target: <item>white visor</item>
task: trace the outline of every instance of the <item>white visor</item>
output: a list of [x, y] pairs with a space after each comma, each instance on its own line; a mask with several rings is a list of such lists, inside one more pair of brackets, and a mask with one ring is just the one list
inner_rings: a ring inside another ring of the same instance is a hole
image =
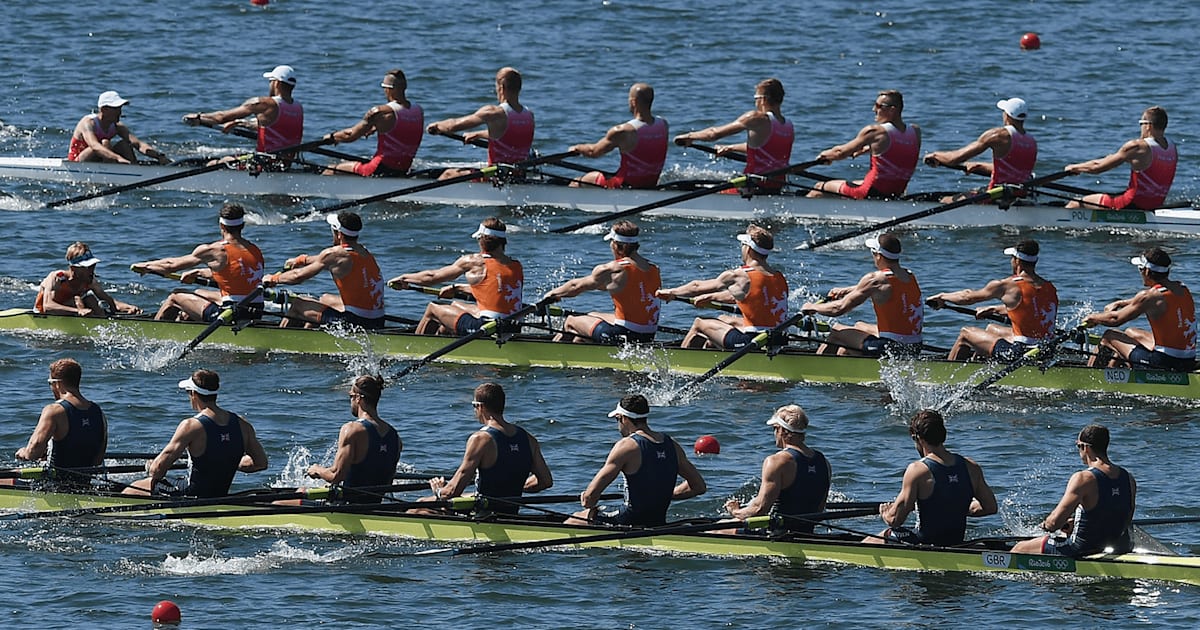
[[327, 217], [327, 223], [334, 229], [347, 236], [357, 237], [361, 231], [357, 230], [353, 230], [342, 226], [336, 214], [329, 214]]
[[222, 217], [219, 220], [219, 224], [227, 226], [240, 226], [245, 224], [244, 218], [235, 218], [229, 219]]
[[747, 246], [756, 252], [764, 256], [766, 256], [770, 254], [772, 250], [764, 248], [756, 244], [748, 233], [738, 234], [736, 238], [739, 242]]
[[1036, 263], [1039, 258], [1037, 255], [1033, 255], [1020, 252], [1014, 247], [1010, 247], [1004, 250], [1004, 254], [1018, 259], [1023, 261]]
[[507, 235], [506, 231], [490, 229], [481, 223], [476, 230], [471, 236], [473, 238], [478, 238], [485, 235], [497, 238], [506, 239]]
[[82, 254], [68, 260], [69, 266], [76, 267], [91, 267], [96, 265], [100, 260], [92, 254], [90, 250], [85, 250]]
[[649, 414], [647, 413], [637, 413], [627, 410], [618, 403], [615, 409], [608, 414], [608, 417], [613, 418], [617, 417], [619, 415], [634, 419], [643, 419], [648, 418]]
[[1158, 273], [1169, 273], [1169, 266], [1158, 265], [1150, 262], [1143, 256], [1139, 255], [1139, 256], [1131, 258], [1131, 264]]
[[639, 241], [637, 236], [627, 236], [616, 233], [614, 229], [610, 229], [610, 231], [605, 235], [604, 240], [609, 241], [613, 241], [621, 243], [634, 244], [638, 243]]
[[883, 248], [876, 237], [870, 237], [865, 242], [865, 246], [873, 253], [878, 254], [885, 258], [892, 260], [897, 260], [900, 258], [900, 254]]
[[191, 377], [190, 377], [179, 381], [178, 386], [179, 388], [197, 393], [203, 395], [217, 395], [217, 390], [211, 390], [201, 387], [194, 382]]
[[795, 429], [784, 420], [777, 415], [774, 415], [766, 421], [766, 426], [777, 426], [789, 432], [803, 435], [806, 431], [802, 429]]

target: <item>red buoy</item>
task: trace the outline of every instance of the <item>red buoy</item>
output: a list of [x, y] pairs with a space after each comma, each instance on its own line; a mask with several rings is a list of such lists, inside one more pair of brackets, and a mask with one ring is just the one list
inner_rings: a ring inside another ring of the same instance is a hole
[[178, 606], [174, 602], [167, 600], [163, 600], [154, 606], [151, 615], [152, 622], [156, 623], [177, 624], [181, 622], [181, 612]]
[[704, 435], [697, 439], [694, 446], [694, 450], [696, 454], [709, 454], [714, 455], [720, 453], [720, 444], [714, 436], [710, 435]]
[[269, 4], [269, 0], [250, 0], [250, 4], [257, 6], [264, 7]]
[[1027, 32], [1020, 38], [1020, 48], [1024, 50], [1036, 50], [1040, 48], [1041, 44], [1040, 38], [1035, 32]]

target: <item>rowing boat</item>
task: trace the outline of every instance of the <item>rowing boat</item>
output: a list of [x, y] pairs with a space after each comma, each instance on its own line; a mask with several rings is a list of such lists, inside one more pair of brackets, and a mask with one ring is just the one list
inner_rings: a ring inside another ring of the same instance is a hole
[[[1077, 576], [1171, 581], [1200, 585], [1200, 557], [1154, 555], [1142, 552], [1075, 559], [1060, 557], [1014, 554], [999, 544], [951, 548], [864, 544], [849, 536], [772, 537], [754, 534], [726, 535], [706, 533], [657, 533], [653, 531], [575, 545], [570, 540], [615, 531], [599, 527], [573, 526], [527, 517], [500, 518], [492, 515], [483, 520], [469, 515], [415, 515], [388, 508], [386, 504], [374, 506], [337, 506], [319, 505], [308, 508], [252, 506], [241, 504], [156, 509], [144, 512], [99, 513], [97, 518], [145, 521], [174, 520], [192, 525], [229, 529], [261, 529], [327, 532], [341, 534], [392, 536], [438, 543], [502, 543], [532, 541], [553, 541], [554, 546], [623, 548], [632, 550], [735, 557], [781, 557], [801, 561], [828, 562], [900, 570], [1073, 575]], [[33, 511], [95, 508], [154, 503], [148, 498], [40, 492], [19, 488], [0, 488], [0, 509], [28, 514]]]
[[[500, 342], [487, 338], [471, 341], [439, 359], [444, 362], [529, 368], [590, 369], [701, 375], [730, 354], [726, 350], [686, 349], [669, 343], [619, 347], [585, 343], [555, 343], [544, 336], [518, 335]], [[910, 360], [817, 355], [805, 348], [786, 346], [773, 355], [754, 351], [728, 367], [723, 374], [740, 378], [797, 382], [870, 384], [883, 381], [934, 384], [976, 383], [997, 370], [993, 364], [955, 362], [929, 358]], [[259, 351], [327, 355], [363, 354], [401, 358], [422, 358], [445, 346], [448, 338], [417, 335], [395, 327], [367, 333], [358, 328], [306, 329], [282, 329], [262, 322], [237, 330], [220, 326], [206, 341], [206, 345]], [[1107, 392], [1127, 395], [1200, 399], [1200, 372], [1183, 373], [1125, 368], [1089, 368], [1078, 365], [1056, 364], [1048, 366], [1033, 364], [1021, 367], [999, 381], [999, 386], [1049, 390]], [[14, 308], [0, 311], [0, 330], [42, 332], [139, 344], [149, 341], [188, 343], [197, 336], [204, 323], [156, 321], [147, 316], [104, 319], [39, 314], [29, 309]]]
[[[879, 222], [921, 211], [936, 203], [911, 200], [850, 200], [834, 197], [811, 199], [799, 194], [745, 197], [735, 194], [710, 194], [653, 210], [646, 214], [738, 220], [761, 218], [786, 218], [854, 224]], [[1087, 209], [1066, 210], [1062, 207], [1021, 201], [1004, 211], [992, 205], [973, 204], [914, 221], [918, 225], [959, 226], [1028, 226], [1066, 229], [1119, 228], [1200, 234], [1200, 210], [1191, 207], [1158, 209], [1152, 212]], [[546, 180], [523, 183], [464, 182], [404, 196], [404, 200], [419, 203], [465, 206], [543, 206], [597, 213], [612, 213], [659, 202], [680, 195], [679, 190], [611, 190], [592, 187], [573, 188]], [[323, 176], [305, 172], [263, 172], [253, 176], [245, 171], [222, 169], [146, 187], [227, 195], [275, 195], [352, 200], [402, 189], [428, 180]], [[0, 158], [0, 178], [63, 182], [91, 186], [127, 185], [180, 172], [181, 167], [70, 162], [53, 158]]]

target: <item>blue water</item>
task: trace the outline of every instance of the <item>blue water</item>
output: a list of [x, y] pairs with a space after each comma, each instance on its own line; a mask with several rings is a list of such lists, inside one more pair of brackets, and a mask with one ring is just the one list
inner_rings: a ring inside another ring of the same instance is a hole
[[[680, 132], [730, 120], [751, 107], [754, 83], [777, 75], [788, 90], [783, 111], [797, 123], [797, 159], [848, 139], [871, 119], [870, 98], [886, 87], [905, 92], [905, 118], [925, 127], [925, 149], [955, 148], [1000, 121], [994, 102], [1013, 95], [1028, 99], [1044, 172], [1113, 151], [1136, 134], [1139, 112], [1153, 103], [1166, 107], [1183, 158], [1172, 197], [1197, 197], [1197, 170], [1188, 155], [1200, 108], [1193, 95], [1193, 27], [1200, 10], [1187, 3], [1136, 9], [1110, 2], [805, 3], [801, 9], [708, 2], [583, 2], [554, 4], [274, 2], [265, 11], [234, 0], [205, 3], [9, 3], [0, 26], [6, 81], [0, 95], [0, 156], [63, 156], [72, 126], [103, 90], [116, 89], [132, 101], [124, 116], [133, 131], [178, 158], [243, 148], [243, 141], [179, 124], [182, 113], [226, 108], [266, 91], [261, 74], [280, 63], [295, 65], [310, 138], [351, 124], [382, 97], [377, 83], [387, 68], [402, 67], [429, 121], [464, 114], [492, 100], [492, 75], [505, 64], [525, 75], [523, 101], [538, 113], [538, 148], [553, 153], [626, 119], [626, 90], [633, 81], [650, 81], [657, 90], [656, 109]], [[679, 557], [606, 551], [442, 558], [403, 556], [425, 545], [403, 541], [263, 532], [234, 534], [181, 527], [117, 527], [85, 521], [0, 523], [0, 581], [13, 585], [0, 598], [6, 625], [143, 628], [156, 601], [175, 599], [189, 628], [435, 626], [624, 627], [932, 626], [1197, 625], [1200, 589], [1155, 583], [896, 572], [782, 561]], [[239, 487], [294, 479], [303, 463], [328, 458], [346, 411], [345, 386], [358, 372], [396, 368], [349, 344], [342, 360], [202, 349], [177, 364], [167, 360], [179, 348], [117, 337], [96, 342], [0, 335], [0, 381], [9, 416], [0, 426], [0, 453], [22, 446], [48, 398], [44, 370], [53, 359], [73, 355], [85, 365], [85, 392], [109, 411], [112, 450], [157, 450], [189, 410], [173, 384], [197, 366], [222, 373], [222, 404], [249, 417], [270, 454], [271, 470], [236, 480]], [[1097, 420], [1113, 428], [1113, 457], [1139, 478], [1139, 516], [1195, 515], [1198, 486], [1189, 462], [1198, 442], [1196, 410], [1178, 401], [1005, 392], [980, 396], [952, 410], [949, 446], [978, 460], [1001, 500], [1001, 514], [976, 523], [976, 535], [1031, 533], [1079, 464], [1072, 441], [1079, 427]], [[777, 405], [798, 401], [813, 419], [810, 441], [833, 462], [835, 491], [853, 501], [893, 497], [912, 451], [902, 423], [914, 410], [948, 395], [897, 380], [878, 388], [715, 381], [684, 405], [654, 407], [651, 424], [688, 444], [704, 433], [719, 437], [723, 454], [698, 459], [710, 493], [673, 506], [674, 516], [715, 515], [729, 496], [749, 497], [772, 438], [763, 423]], [[473, 424], [469, 393], [479, 381], [499, 380], [509, 393], [509, 415], [538, 436], [557, 482], [551, 493], [573, 495], [583, 489], [617, 435], [606, 413], [620, 394], [638, 390], [662, 404], [681, 380], [643, 375], [429, 366], [385, 392], [380, 411], [402, 432], [405, 464], [424, 471], [452, 470]], [[59, 185], [4, 182], [0, 224], [10, 243], [0, 255], [0, 307], [31, 304], [36, 283], [58, 264], [69, 241], [87, 239], [101, 258], [101, 275], [115, 293], [150, 309], [173, 287], [124, 271], [131, 262], [182, 253], [216, 236], [214, 214], [224, 197], [140, 191], [60, 212], [30, 209], [77, 191]], [[480, 219], [496, 213], [513, 227], [510, 252], [524, 262], [530, 295], [584, 272], [608, 255], [598, 232], [552, 236], [546, 229], [582, 218], [562, 211], [375, 204], [364, 208], [364, 238], [388, 276], [447, 263], [474, 245], [468, 236]], [[1191, 238], [1094, 231], [1032, 234], [1044, 244], [1040, 271], [1059, 286], [1064, 318], [1138, 290], [1129, 256], [1154, 243], [1172, 251], [1177, 277], [1192, 281], [1200, 267]], [[1008, 272], [1002, 249], [1027, 235], [998, 229], [902, 231], [906, 258], [928, 292], [981, 285]], [[738, 223], [657, 218], [644, 220], [644, 249], [671, 285], [736, 265]], [[870, 265], [859, 240], [815, 252], [792, 252], [791, 245], [838, 228], [782, 222], [774, 226], [796, 306], [809, 295], [854, 282]], [[272, 263], [327, 245], [324, 224], [267, 222], [247, 230]], [[667, 164], [677, 175], [718, 176], [736, 168], [697, 152], [673, 149]], [[419, 159], [435, 164], [476, 162], [479, 150], [427, 137]], [[920, 168], [910, 190], [961, 190], [979, 184], [944, 170]], [[930, 343], [947, 346], [966, 320], [950, 312], [928, 315]], [[1159, 540], [1183, 553], [1200, 553], [1194, 526], [1154, 527]], [[297, 210], [287, 199], [241, 199], [261, 218]], [[389, 312], [416, 317], [423, 304], [417, 295], [391, 293]], [[1119, 169], [1098, 178], [1076, 178], [1070, 183], [1112, 191], [1128, 177]], [[823, 173], [854, 177], [865, 171], [865, 159], [823, 167]], [[665, 310], [666, 323], [685, 328], [694, 312], [675, 304]], [[1043, 49], [1019, 51], [1021, 33], [1039, 31]], [[605, 307], [605, 297], [590, 294], [569, 305], [580, 309]], [[844, 523], [866, 533], [883, 528], [875, 519]], [[314, 294], [333, 289], [326, 277], [303, 287]], [[337, 148], [368, 153], [366, 142]]]

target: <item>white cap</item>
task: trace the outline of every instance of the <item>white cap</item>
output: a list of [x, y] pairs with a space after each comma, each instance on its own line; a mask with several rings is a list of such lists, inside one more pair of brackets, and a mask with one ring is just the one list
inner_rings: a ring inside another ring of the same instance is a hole
[[635, 244], [639, 242], [638, 236], [627, 236], [617, 233], [614, 228], [610, 228], [610, 231], [604, 236], [604, 240], [608, 241], [612, 241], [629, 244]]
[[129, 101], [121, 97], [117, 91], [105, 91], [98, 96], [97, 107], [120, 107], [128, 103]]
[[1147, 260], [1144, 255], [1138, 255], [1140, 256], [1132, 257], [1130, 263], [1142, 269], [1146, 269], [1158, 273], [1169, 273], [1169, 266], [1164, 266], [1153, 263]]
[[1018, 259], [1023, 261], [1036, 263], [1038, 261], [1039, 255], [1029, 254], [1018, 251], [1016, 247], [1009, 247], [1004, 250], [1004, 254]]
[[296, 85], [295, 71], [291, 66], [285, 65], [280, 65], [275, 67], [272, 71], [262, 74], [264, 78], [275, 81], [279, 81], [294, 86]]
[[68, 260], [69, 265], [73, 267], [91, 267], [97, 264], [100, 260], [99, 258], [95, 257], [89, 249], [85, 249], [80, 255]]
[[865, 246], [872, 252], [890, 260], [899, 260], [901, 253], [893, 252], [881, 246], [877, 237], [870, 237], [865, 242]]
[[217, 391], [201, 387], [193, 381], [191, 377], [189, 377], [178, 382], [178, 387], [185, 390], [195, 392], [202, 395], [217, 395]]
[[360, 230], [354, 230], [346, 227], [341, 224], [336, 213], [330, 213], [327, 217], [327, 223], [335, 230], [347, 236], [356, 237], [360, 235]]
[[741, 243], [749, 247], [754, 251], [764, 256], [769, 255], [773, 250], [764, 248], [755, 243], [750, 235], [746, 233], [742, 233], [737, 235], [736, 239]]
[[996, 106], [1014, 119], [1024, 120], [1027, 116], [1027, 104], [1023, 99], [1014, 97], [996, 102]]
[[637, 419], [644, 419], [649, 417], [649, 413], [641, 413], [633, 412], [625, 408], [618, 403], [614, 410], [609, 413], [607, 417], [614, 418], [620, 415], [628, 418]]
[[472, 233], [471, 238], [479, 238], [484, 235], [502, 239], [507, 239], [507, 234], [505, 230], [497, 230], [486, 227], [482, 222], [478, 227], [476, 231]]

